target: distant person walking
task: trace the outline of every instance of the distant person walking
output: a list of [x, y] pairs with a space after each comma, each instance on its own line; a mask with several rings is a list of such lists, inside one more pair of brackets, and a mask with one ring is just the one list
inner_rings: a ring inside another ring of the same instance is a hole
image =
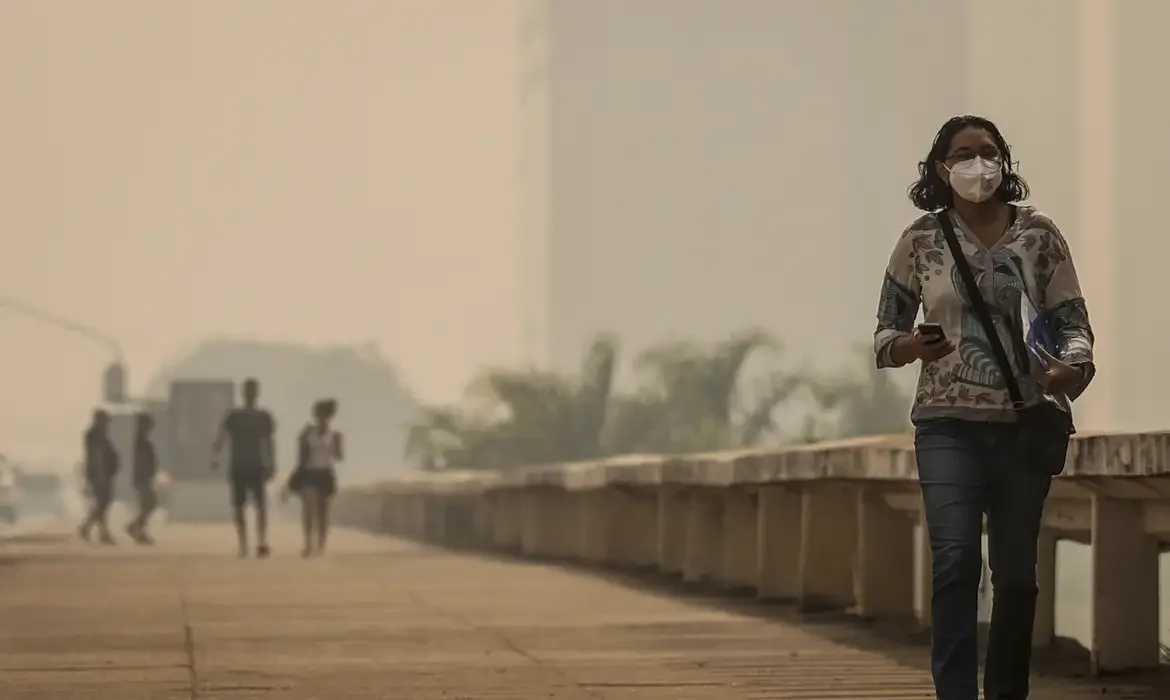
[[[984, 516], [986, 521], [993, 602], [984, 670], [983, 696], [987, 700], [1023, 700], [1028, 697], [1033, 623], [1037, 598], [1037, 548], [1045, 502], [1054, 475], [1062, 472], [1073, 427], [1070, 406], [1094, 378], [1092, 329], [1069, 246], [1053, 220], [1022, 202], [1029, 194], [1005, 139], [994, 123], [976, 116], [959, 116], [944, 123], [919, 167], [920, 179], [910, 187], [910, 200], [925, 213], [905, 229], [891, 252], [881, 291], [874, 345], [878, 368], [920, 364], [920, 376], [911, 415], [917, 466], [932, 557], [931, 632], [933, 679], [938, 700], [976, 700], [979, 696], [977, 626]], [[921, 306], [926, 323], [914, 324]]]
[[218, 457], [225, 440], [230, 441], [230, 459], [228, 471], [234, 520], [237, 529], [240, 557], [248, 556], [248, 536], [244, 512], [245, 505], [251, 500], [256, 512], [257, 557], [264, 558], [270, 554], [267, 539], [267, 517], [266, 486], [275, 474], [275, 454], [274, 445], [275, 423], [269, 412], [258, 407], [259, 381], [249, 378], [243, 384], [243, 407], [234, 409], [226, 415], [213, 445], [213, 469], [219, 468]]
[[336, 463], [343, 460], [343, 442], [341, 433], [332, 428], [331, 423], [337, 412], [336, 400], [317, 400], [312, 409], [313, 420], [301, 431], [298, 440], [298, 459], [296, 468], [289, 480], [289, 490], [298, 494], [302, 502], [302, 520], [304, 535], [303, 556], [308, 557], [314, 553], [313, 545], [315, 540], [317, 555], [324, 552], [329, 526], [331, 500], [336, 490]]
[[79, 528], [78, 533], [82, 539], [89, 541], [93, 527], [97, 525], [100, 541], [104, 544], [112, 545], [116, 543], [110, 533], [108, 525], [108, 512], [114, 496], [114, 480], [119, 468], [118, 455], [108, 433], [110, 415], [104, 410], [99, 409], [94, 411], [91, 424], [83, 436], [84, 464], [86, 487], [92, 500], [91, 509], [86, 519]]
[[155, 481], [158, 476], [158, 465], [157, 454], [151, 436], [154, 420], [150, 413], [138, 414], [134, 439], [132, 469], [132, 479], [139, 503], [139, 511], [137, 515], [126, 528], [127, 532], [135, 542], [145, 545], [153, 545], [154, 541], [147, 531], [148, 520], [159, 504]]

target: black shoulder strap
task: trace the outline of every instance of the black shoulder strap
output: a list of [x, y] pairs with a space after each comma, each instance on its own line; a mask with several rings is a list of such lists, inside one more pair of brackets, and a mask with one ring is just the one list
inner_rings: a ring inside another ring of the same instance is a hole
[[1022, 394], [1013, 369], [995, 326], [986, 303], [976, 283], [966, 258], [962, 251], [953, 225], [950, 219], [950, 210], [943, 210], [936, 215], [958, 271], [965, 286], [970, 303], [984, 330], [1006, 385], [1007, 390], [1015, 410], [1021, 410], [1025, 407]]

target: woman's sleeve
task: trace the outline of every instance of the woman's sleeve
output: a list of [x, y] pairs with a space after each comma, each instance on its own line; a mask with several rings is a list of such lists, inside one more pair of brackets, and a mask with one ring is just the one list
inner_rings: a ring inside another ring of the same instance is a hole
[[891, 358], [890, 351], [895, 340], [911, 333], [920, 305], [920, 287], [916, 270], [916, 256], [912, 232], [908, 229], [901, 236], [894, 248], [884, 275], [877, 312], [877, 325], [874, 335], [874, 349], [877, 368], [899, 367]]
[[1043, 290], [1043, 316], [1057, 343], [1056, 354], [1058, 358], [1069, 364], [1083, 367], [1084, 379], [1068, 395], [1068, 399], [1075, 399], [1085, 390], [1096, 374], [1093, 359], [1094, 336], [1072, 255], [1067, 243], [1056, 227], [1052, 225], [1050, 243], [1041, 253], [1037, 262], [1042, 278], [1047, 280]]

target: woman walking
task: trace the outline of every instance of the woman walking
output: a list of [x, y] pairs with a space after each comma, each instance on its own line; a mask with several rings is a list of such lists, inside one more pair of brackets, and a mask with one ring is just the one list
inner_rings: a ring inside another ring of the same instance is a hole
[[139, 413], [137, 418], [133, 449], [132, 472], [133, 485], [137, 494], [139, 503], [139, 512], [125, 530], [137, 544], [152, 545], [154, 541], [147, 531], [148, 520], [159, 504], [156, 483], [158, 475], [158, 465], [157, 454], [151, 436], [155, 421], [149, 413]]
[[[983, 681], [985, 700], [1023, 700], [1028, 696], [1032, 629], [1037, 595], [1036, 560], [1042, 513], [1053, 475], [1062, 471], [1072, 427], [1070, 401], [1081, 395], [1093, 377], [1093, 335], [1069, 247], [1053, 221], [1034, 208], [1017, 204], [1030, 194], [1025, 181], [1014, 171], [1009, 146], [994, 123], [980, 117], [962, 116], [947, 121], [939, 131], [908, 194], [916, 207], [927, 213], [908, 226], [893, 249], [881, 291], [874, 345], [879, 368], [922, 362], [911, 418], [915, 426], [915, 451], [932, 556], [932, 671], [938, 700], [978, 700], [977, 605], [982, 568], [981, 527], [986, 512], [993, 604]], [[920, 306], [926, 323], [914, 326]]]
[[330, 426], [337, 410], [337, 402], [330, 399], [316, 402], [312, 408], [313, 421], [302, 430], [298, 440], [298, 464], [289, 481], [289, 489], [300, 496], [302, 503], [302, 521], [304, 533], [304, 543], [303, 556], [308, 557], [314, 554], [314, 541], [316, 545], [315, 554], [323, 553], [328, 535], [331, 499], [336, 490], [336, 463], [343, 460], [342, 436]]

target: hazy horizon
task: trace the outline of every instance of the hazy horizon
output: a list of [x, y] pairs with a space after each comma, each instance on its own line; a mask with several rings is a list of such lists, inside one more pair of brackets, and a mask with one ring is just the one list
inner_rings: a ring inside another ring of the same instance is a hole
[[[430, 401], [453, 399], [479, 364], [514, 362], [521, 357], [515, 218], [515, 11], [512, 2], [471, 3], [454, 0], [355, 2], [269, 0], [162, 3], [145, 0], [109, 0], [93, 3], [8, 0], [0, 4], [0, 79], [6, 104], [0, 115], [0, 230], [6, 252], [0, 293], [102, 329], [122, 342], [137, 391], [157, 368], [204, 338], [235, 337], [316, 344], [376, 343], [401, 371], [412, 390]], [[99, 372], [109, 357], [104, 347], [0, 310], [0, 378], [10, 400], [0, 412], [0, 441], [66, 442], [69, 449], [98, 396]]]
[[[422, 401], [453, 401], [480, 367], [533, 361], [570, 368], [590, 333], [615, 330], [627, 357], [656, 339], [682, 335], [708, 340], [744, 326], [764, 326], [787, 341], [786, 362], [837, 368], [871, 332], [880, 276], [893, 240], [914, 215], [904, 191], [939, 122], [958, 111], [988, 114], [1001, 124], [1036, 195], [1029, 202], [1055, 217], [1071, 242], [1098, 337], [1098, 379], [1076, 408], [1082, 429], [1152, 429], [1166, 425], [1163, 379], [1134, 360], [1141, 344], [1120, 342], [1122, 322], [1153, 317], [1159, 297], [1147, 288], [1170, 248], [1150, 207], [1170, 153], [1162, 139], [1145, 138], [1161, 111], [1149, 90], [1163, 45], [1146, 30], [1170, 15], [1170, 6], [1150, 0], [1123, 4], [893, 0], [880, 8], [857, 0], [847, 13], [817, 0], [713, 2], [687, 0], [525, 2], [454, 0], [207, 0], [203, 2], [0, 0], [0, 80], [7, 101], [0, 117], [0, 230], [6, 250], [0, 293], [101, 329], [121, 342], [135, 392], [159, 368], [203, 339], [232, 338], [325, 345], [376, 344]], [[110, 355], [102, 346], [0, 310], [0, 378], [11, 397], [0, 413], [0, 444], [63, 443], [72, 452]], [[1019, 53], [989, 54], [979, 39], [990, 26], [1027, 51], [1028, 81], [1002, 79], [1021, 64]], [[921, 60], [946, 51], [953, 63]], [[827, 268], [842, 284], [823, 285]]]

